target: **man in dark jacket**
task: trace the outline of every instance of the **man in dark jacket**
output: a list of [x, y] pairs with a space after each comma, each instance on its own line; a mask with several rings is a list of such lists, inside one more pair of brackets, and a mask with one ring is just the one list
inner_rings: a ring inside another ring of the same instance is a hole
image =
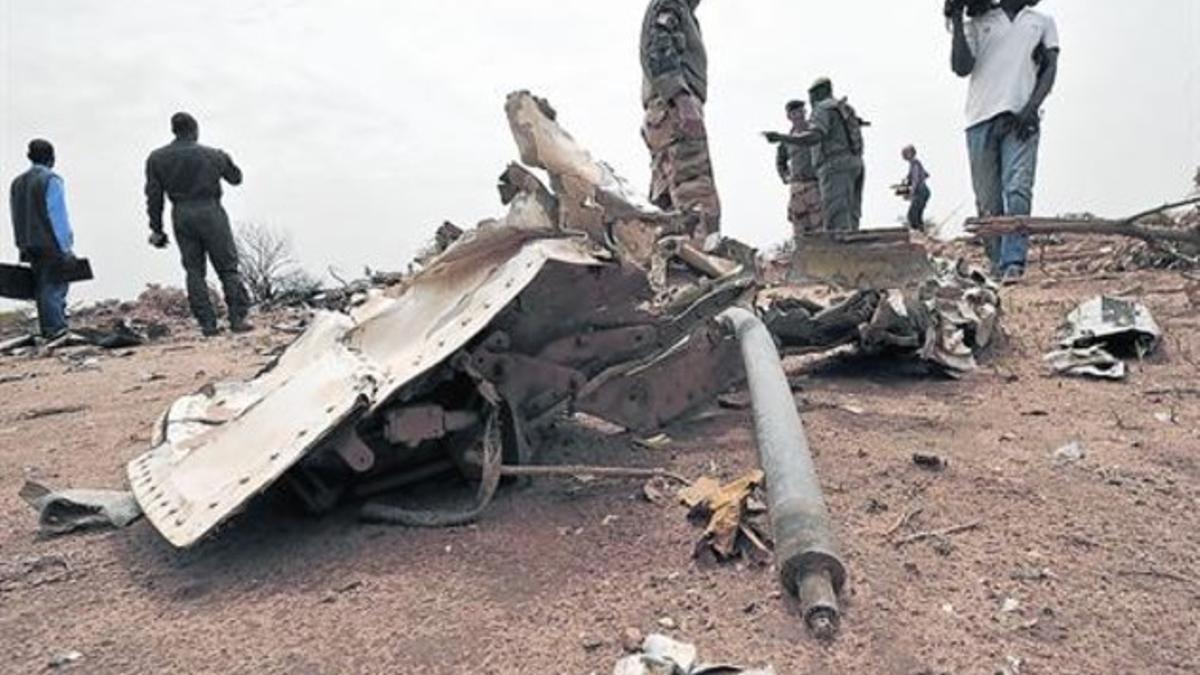
[[684, 213], [689, 235], [701, 238], [720, 230], [720, 203], [715, 185], [702, 109], [707, 99], [707, 56], [695, 11], [701, 0], [651, 0], [647, 8], [642, 29], [640, 50], [643, 73], [643, 105], [646, 113], [643, 136], [652, 157], [652, 180], [650, 200], [658, 206]]
[[31, 264], [35, 282], [35, 295], [40, 331], [43, 337], [52, 339], [67, 332], [66, 303], [68, 284], [57, 280], [62, 261], [73, 256], [73, 234], [67, 213], [62, 179], [52, 171], [55, 161], [55, 152], [52, 144], [46, 140], [36, 139], [29, 143], [27, 157], [32, 163], [31, 168], [13, 181], [10, 191], [10, 208], [15, 240], [22, 261]]
[[189, 305], [205, 336], [219, 334], [216, 314], [210, 300], [206, 278], [207, 261], [211, 261], [222, 284], [231, 330], [242, 333], [253, 329], [246, 321], [250, 300], [240, 277], [238, 253], [227, 215], [221, 204], [221, 179], [235, 186], [242, 183], [242, 173], [226, 152], [198, 144], [198, 123], [188, 113], [178, 113], [170, 119], [175, 141], [151, 153], [146, 163], [146, 194], [151, 233], [150, 243], [157, 248], [165, 248], [169, 241], [163, 230], [164, 193], [171, 200], [174, 231], [186, 273]]

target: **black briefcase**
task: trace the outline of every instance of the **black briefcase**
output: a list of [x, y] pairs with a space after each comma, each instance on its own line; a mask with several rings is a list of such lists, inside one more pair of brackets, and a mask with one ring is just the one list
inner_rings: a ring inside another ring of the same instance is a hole
[[[31, 267], [24, 265], [0, 264], [0, 297], [17, 300], [35, 300], [35, 278]], [[68, 258], [53, 263], [52, 278], [59, 283], [75, 283], [95, 279], [89, 261], [85, 258]]]
[[84, 258], [70, 258], [59, 261], [56, 265], [53, 274], [53, 278], [60, 283], [74, 283], [93, 280], [94, 276], [88, 259]]
[[16, 300], [35, 300], [35, 289], [34, 276], [30, 267], [21, 265], [0, 264], [0, 297]]

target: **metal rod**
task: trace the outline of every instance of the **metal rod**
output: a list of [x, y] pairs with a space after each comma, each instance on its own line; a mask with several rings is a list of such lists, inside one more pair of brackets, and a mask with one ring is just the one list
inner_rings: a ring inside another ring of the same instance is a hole
[[717, 318], [734, 331], [741, 345], [754, 411], [756, 433], [760, 462], [765, 475], [769, 511], [782, 583], [788, 591], [799, 598], [807, 627], [820, 639], [831, 639], [837, 631], [840, 618], [838, 595], [846, 583], [846, 569], [841, 561], [825, 501], [821, 490], [803, 426], [773, 338], [761, 320], [750, 311], [734, 307]]

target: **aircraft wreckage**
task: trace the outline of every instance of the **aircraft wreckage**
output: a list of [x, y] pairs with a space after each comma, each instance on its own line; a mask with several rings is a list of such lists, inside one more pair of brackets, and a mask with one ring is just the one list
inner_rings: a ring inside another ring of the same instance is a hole
[[[583, 412], [635, 431], [653, 430], [698, 411], [749, 375], [756, 410], [777, 412], [757, 415], [760, 447], [772, 499], [778, 550], [789, 589], [818, 587], [814, 611], [828, 627], [834, 594], [845, 580], [800, 425], [772, 341], [804, 350], [858, 342], [864, 349], [912, 354], [952, 372], [967, 370], [995, 331], [999, 302], [990, 281], [962, 267], [931, 260], [905, 239], [906, 262], [886, 265], [885, 277], [910, 269], [908, 280], [889, 278], [883, 291], [871, 290], [869, 265], [855, 271], [858, 292], [827, 308], [808, 301], [764, 301], [753, 250], [733, 240], [696, 241], [686, 236], [683, 216], [655, 208], [561, 128], [550, 105], [525, 91], [509, 95], [505, 109], [522, 159], [502, 173], [498, 188], [509, 213], [501, 220], [484, 221], [395, 287], [375, 291], [346, 312], [318, 311], [306, 330], [269, 368], [250, 381], [213, 384], [174, 403], [160, 420], [150, 449], [126, 467], [134, 496], [155, 528], [175, 547], [192, 547], [275, 483], [286, 483], [313, 512], [328, 510], [345, 497], [363, 499], [454, 470], [480, 485], [478, 508], [452, 520], [372, 502], [363, 509], [365, 517], [411, 525], [441, 525], [473, 519], [496, 490], [504, 468], [531, 463], [531, 431], [567, 412]], [[837, 262], [837, 237], [826, 237], [806, 273]], [[880, 255], [879, 237], [869, 237], [868, 259]], [[774, 334], [772, 339], [753, 310], [757, 302]], [[784, 466], [802, 453], [803, 466]], [[547, 185], [527, 166], [547, 173]], [[787, 518], [805, 521], [789, 530]]]

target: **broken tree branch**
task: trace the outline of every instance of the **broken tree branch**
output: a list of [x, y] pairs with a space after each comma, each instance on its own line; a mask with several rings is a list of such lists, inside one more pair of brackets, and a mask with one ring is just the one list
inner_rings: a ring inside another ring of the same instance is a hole
[[68, 406], [49, 407], [30, 410], [22, 413], [17, 418], [22, 421], [29, 421], [47, 417], [68, 414], [72, 414], [86, 411], [91, 408], [86, 405], [72, 405]]
[[976, 236], [988, 236], [1014, 234], [1088, 234], [1130, 237], [1151, 243], [1171, 242], [1200, 245], [1200, 228], [1172, 228], [1154, 227], [1138, 224], [1140, 220], [1175, 208], [1200, 203], [1200, 196], [1189, 199], [1165, 205], [1122, 219], [1092, 219], [1015, 216], [972, 218], [967, 220], [967, 231]]
[[889, 538], [906, 526], [915, 518], [923, 512], [923, 508], [918, 507], [903, 514], [893, 526], [883, 533], [884, 539]]
[[1118, 576], [1131, 577], [1144, 577], [1165, 579], [1192, 585], [1200, 585], [1200, 581], [1184, 575], [1164, 570], [1154, 569], [1148, 570], [1124, 570], [1117, 572]]
[[935, 530], [920, 532], [898, 540], [894, 542], [895, 547], [899, 548], [909, 544], [915, 543], [929, 539], [937, 539], [949, 537], [949, 536], [977, 529], [982, 525], [982, 521], [975, 521], [970, 523], [941, 530]]
[[634, 479], [665, 478], [676, 481], [684, 485], [692, 485], [690, 480], [678, 474], [662, 468], [635, 468], [584, 466], [502, 466], [500, 475], [508, 477], [565, 477], [572, 478], [580, 476], [588, 476], [596, 478], [621, 478]]

